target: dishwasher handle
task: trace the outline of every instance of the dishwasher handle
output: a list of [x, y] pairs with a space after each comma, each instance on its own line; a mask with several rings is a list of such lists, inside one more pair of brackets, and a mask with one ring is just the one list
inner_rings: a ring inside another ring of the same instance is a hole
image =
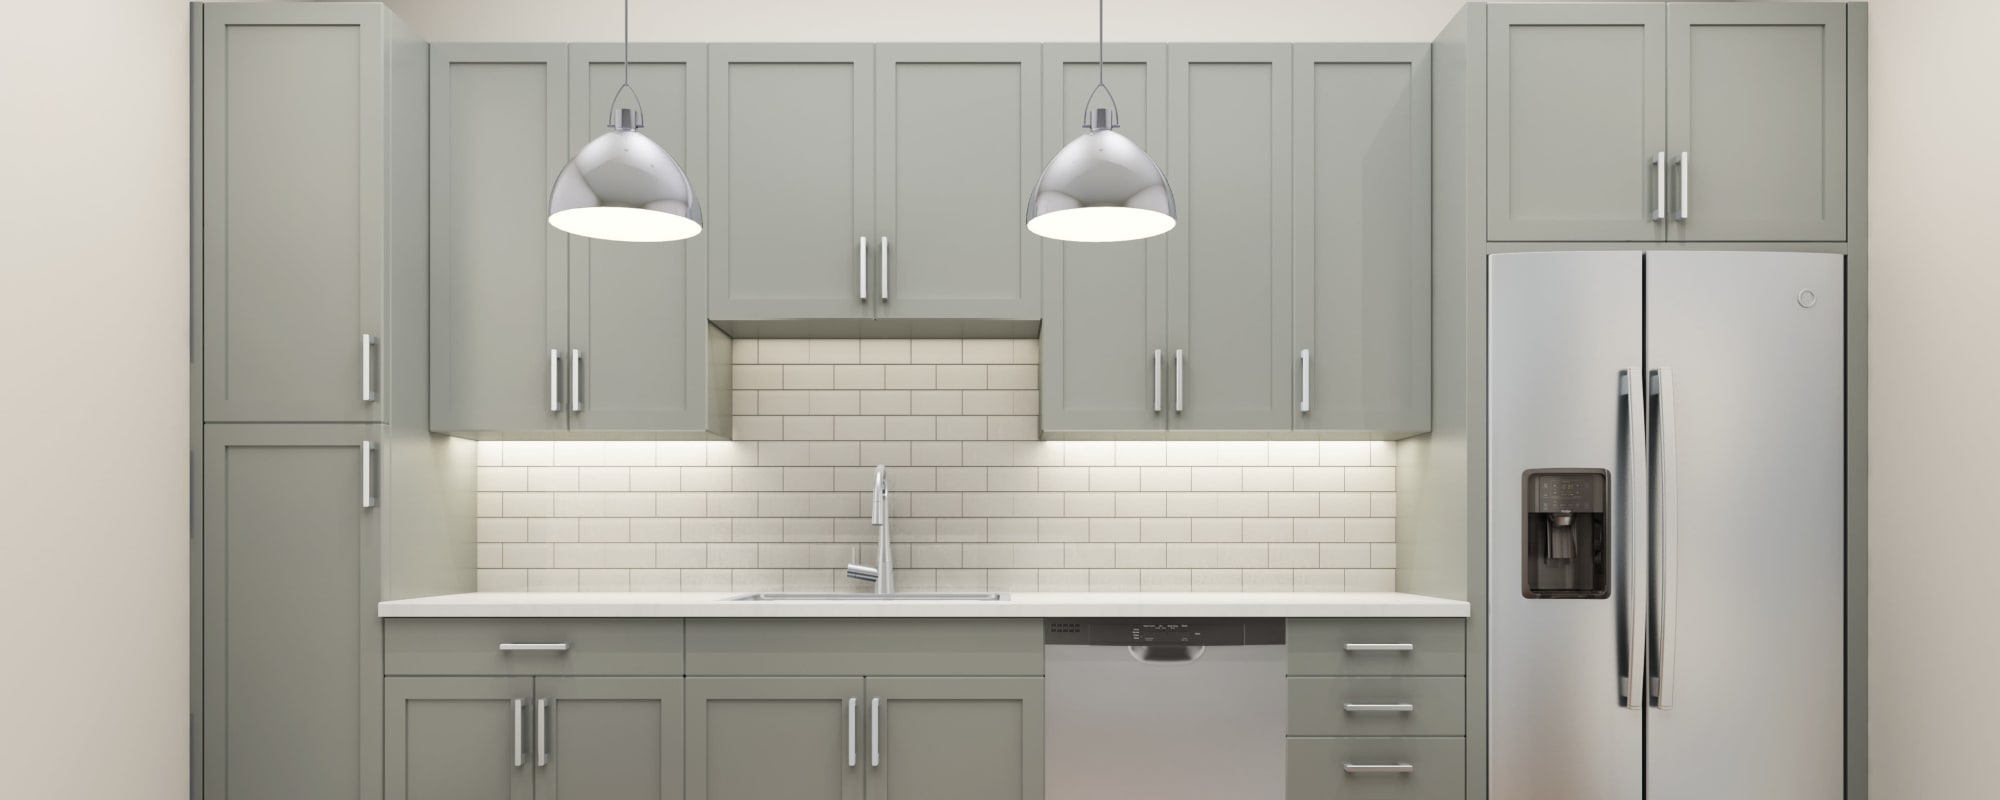
[[1206, 646], [1200, 645], [1161, 645], [1141, 646], [1135, 645], [1127, 648], [1130, 655], [1135, 661], [1152, 664], [1187, 664], [1198, 660], [1205, 654]]

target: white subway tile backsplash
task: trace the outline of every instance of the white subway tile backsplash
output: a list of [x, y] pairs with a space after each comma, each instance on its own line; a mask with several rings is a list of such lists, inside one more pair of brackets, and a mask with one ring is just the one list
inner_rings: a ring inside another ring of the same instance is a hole
[[1391, 591], [1396, 563], [1395, 443], [1297, 440], [1173, 441], [1139, 438], [1087, 441], [1040, 441], [1039, 342], [1033, 340], [735, 340], [733, 343], [733, 441], [478, 442], [476, 563], [480, 591], [632, 591], [865, 590], [841, 575], [852, 545], [871, 563], [876, 532], [866, 518], [875, 464], [890, 465], [900, 588], [912, 591]]

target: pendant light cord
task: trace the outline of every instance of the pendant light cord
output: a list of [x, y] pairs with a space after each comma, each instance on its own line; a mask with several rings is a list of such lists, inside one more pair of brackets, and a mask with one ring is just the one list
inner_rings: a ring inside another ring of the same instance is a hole
[[1104, 93], [1111, 105], [1110, 128], [1118, 128], [1119, 111], [1114, 95], [1105, 82], [1105, 49], [1104, 0], [1098, 0], [1099, 21], [1098, 52], [1098, 81], [1090, 95], [1086, 97], [1084, 105], [1084, 128], [1091, 128], [1091, 114], [1092, 102], [1099, 91]]
[[621, 85], [613, 97], [608, 111], [607, 128], [618, 128], [618, 119], [617, 114], [619, 97], [629, 91], [638, 112], [636, 127], [642, 128], [644, 115], [643, 104], [636, 91], [630, 85], [630, 0], [624, 0], [623, 5], [624, 12], [623, 23], [623, 71]]

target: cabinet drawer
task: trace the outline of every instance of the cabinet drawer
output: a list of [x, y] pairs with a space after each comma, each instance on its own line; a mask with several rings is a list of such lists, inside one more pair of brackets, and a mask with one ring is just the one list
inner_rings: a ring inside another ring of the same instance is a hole
[[385, 621], [385, 667], [388, 675], [559, 675], [676, 676], [683, 674], [683, 623], [679, 620], [535, 619], [391, 619]]
[[1461, 619], [1411, 618], [1378, 618], [1374, 619], [1322, 619], [1290, 620], [1287, 627], [1288, 661], [1290, 675], [1379, 676], [1421, 675], [1460, 676], [1465, 674], [1465, 622]]
[[1289, 679], [1288, 734], [1294, 736], [1462, 736], [1465, 732], [1465, 679], [1454, 677], [1347, 677], [1343, 678], [1295, 677]]
[[1045, 674], [1042, 622], [1035, 619], [813, 619], [697, 619], [689, 621], [687, 632], [688, 674], [701, 676], [1039, 676]]
[[1287, 800], [1465, 800], [1465, 741], [1460, 738], [1294, 738], [1287, 741]]

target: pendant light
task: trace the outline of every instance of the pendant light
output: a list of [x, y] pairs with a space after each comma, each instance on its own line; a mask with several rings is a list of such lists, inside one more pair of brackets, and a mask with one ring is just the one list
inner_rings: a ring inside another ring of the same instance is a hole
[[[613, 98], [607, 127], [611, 129], [585, 145], [561, 172], [551, 192], [549, 224], [568, 233], [598, 239], [632, 242], [657, 242], [683, 240], [699, 234], [703, 227], [700, 206], [687, 175], [667, 151], [643, 133], [643, 107], [629, 82], [630, 58], [629, 0], [625, 0], [624, 79]], [[636, 108], [620, 108], [617, 101], [629, 90]]]
[[[1135, 143], [1115, 130], [1119, 126], [1116, 102], [1104, 80], [1103, 0], [1099, 0], [1099, 82], [1085, 102], [1085, 132], [1065, 146], [1050, 160], [1028, 202], [1026, 224], [1030, 231], [1045, 238], [1078, 242], [1115, 242], [1147, 238], [1169, 232], [1176, 224], [1176, 210], [1171, 188], [1159, 166]], [[1091, 103], [1101, 90], [1110, 102], [1110, 108], [1091, 108]]]

